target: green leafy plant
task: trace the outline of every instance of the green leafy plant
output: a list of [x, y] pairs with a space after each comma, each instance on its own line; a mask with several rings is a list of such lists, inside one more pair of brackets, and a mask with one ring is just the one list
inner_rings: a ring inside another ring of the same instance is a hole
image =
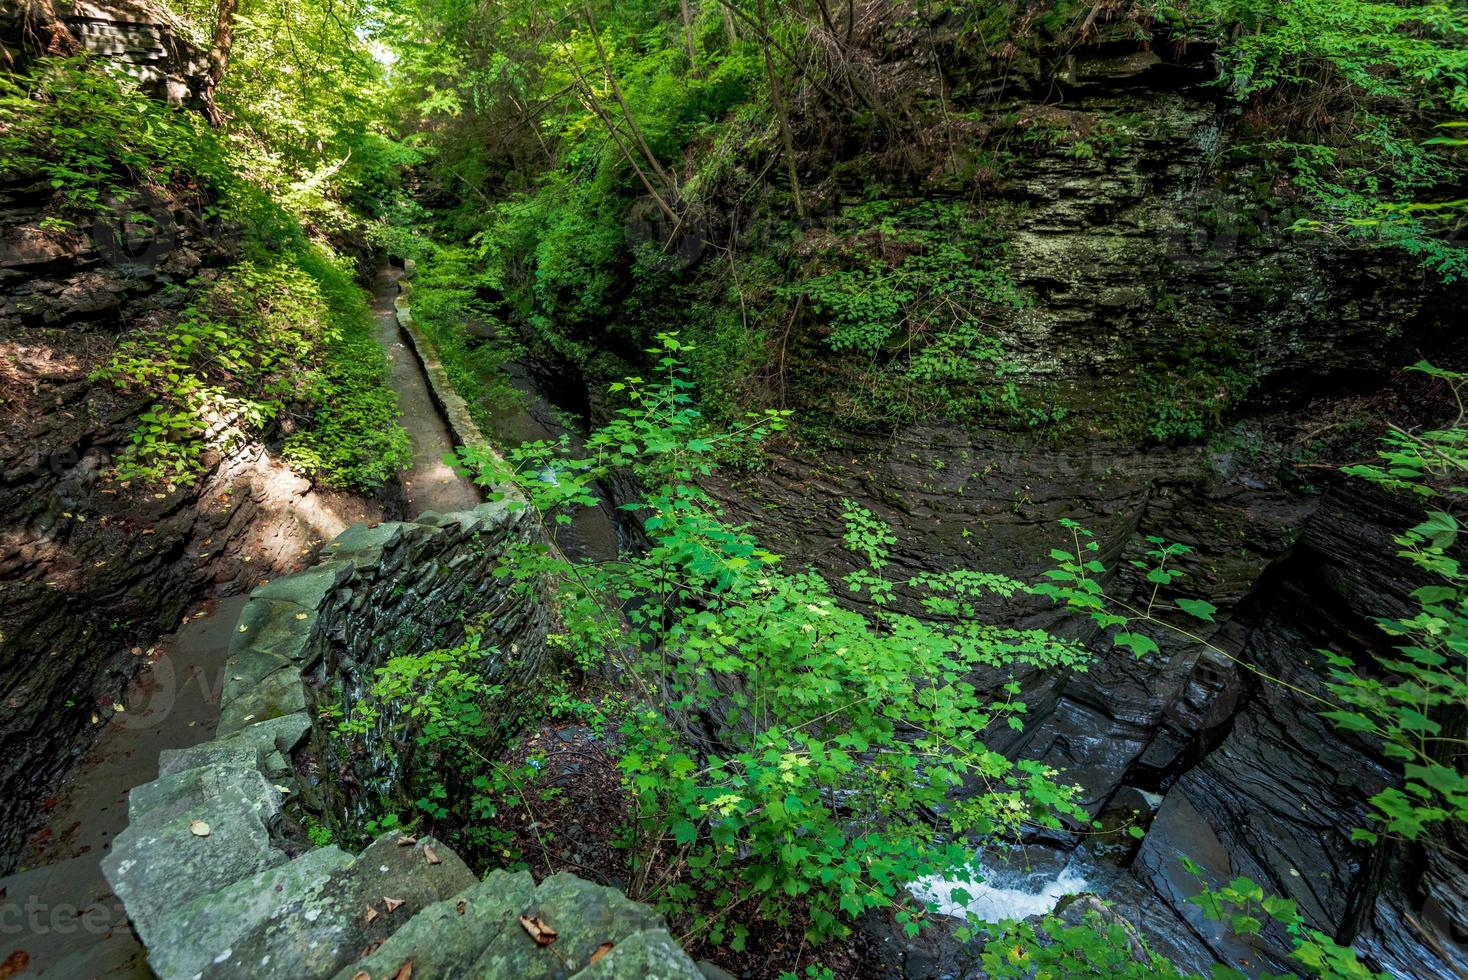
[[[553, 531], [577, 507], [593, 505], [592, 481], [625, 469], [647, 488], [632, 508], [650, 539], [647, 551], [611, 562], [571, 563], [544, 547], [508, 560], [503, 572], [530, 582], [546, 574], [556, 581], [566, 635], [587, 664], [611, 656], [634, 694], [620, 730], [619, 761], [637, 811], [628, 839], [637, 872], [628, 889], [685, 916], [716, 943], [742, 944], [743, 926], [726, 919], [727, 909], [789, 923], [799, 913], [813, 939], [843, 934], [865, 909], [890, 906], [912, 932], [922, 911], [907, 895], [907, 883], [934, 872], [971, 877], [972, 854], [984, 841], [1013, 838], [1024, 825], [1059, 826], [1062, 818], [1089, 821], [1055, 771], [1029, 761], [1013, 762], [983, 744], [995, 724], [1018, 728], [1025, 707], [1012, 684], [999, 701], [982, 696], [968, 678], [977, 665], [1077, 662], [1079, 648], [1043, 634], [967, 622], [932, 623], [882, 608], [891, 592], [881, 581], [892, 533], [868, 511], [849, 503], [847, 542], [865, 573], [847, 583], [871, 591], [880, 610], [872, 617], [837, 604], [830, 584], [816, 573], [789, 571], [742, 528], [730, 524], [694, 480], [711, 469], [721, 444], [755, 440], [785, 424], [784, 413], [757, 415], [732, 432], [712, 432], [702, 425], [681, 358], [687, 346], [670, 334], [652, 352], [660, 379], [631, 378], [613, 388], [628, 402], [586, 442], [586, 455], [567, 455], [565, 445], [530, 445], [510, 455], [525, 491]], [[905, 583], [961, 613], [968, 598], [986, 588], [1010, 595], [1020, 584], [978, 574], [928, 577]], [[504, 477], [504, 469], [466, 448], [463, 459], [489, 485]]]

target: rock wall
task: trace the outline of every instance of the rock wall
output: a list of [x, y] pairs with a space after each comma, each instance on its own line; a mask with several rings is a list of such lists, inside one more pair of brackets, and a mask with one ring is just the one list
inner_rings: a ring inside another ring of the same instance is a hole
[[[315, 567], [255, 588], [240, 617], [221, 698], [218, 734], [222, 739], [275, 719], [298, 717], [306, 734], [309, 718], [350, 717], [389, 658], [451, 647], [463, 641], [469, 627], [481, 633], [483, 648], [493, 652], [484, 665], [486, 679], [500, 690], [486, 709], [494, 726], [507, 732], [517, 720], [520, 700], [550, 659], [544, 640], [550, 617], [538, 591], [496, 576], [495, 569], [510, 550], [535, 538], [539, 529], [527, 510], [502, 501], [448, 516], [426, 512], [415, 521], [354, 525], [327, 546]], [[329, 721], [313, 730], [300, 755], [303, 783], [296, 799], [301, 813], [355, 835], [363, 821], [417, 798], [404, 775], [413, 771], [413, 738], [401, 716], [384, 710], [370, 736], [353, 740], [353, 752], [345, 755]]]
[[149, 198], [153, 222], [123, 228], [105, 218], [66, 232], [45, 227], [55, 202], [48, 184], [19, 182], [0, 186], [0, 703], [0, 797], [7, 801], [0, 824], [0, 872], [12, 868], [22, 852], [31, 813], [103, 722], [140, 662], [128, 652], [157, 642], [209, 595], [232, 594], [304, 566], [320, 545], [354, 522], [380, 520], [396, 508], [396, 486], [377, 499], [315, 489], [254, 442], [227, 456], [206, 458], [209, 469], [194, 486], [131, 487], [109, 477], [112, 460], [123, 452], [147, 399], [93, 378], [129, 331], [168, 322], [184, 299], [186, 281], [211, 277], [233, 257], [234, 239], [204, 225], [193, 202]]
[[[62, 21], [87, 53], [106, 60], [113, 66], [138, 81], [143, 91], [177, 105], [198, 101], [207, 64], [206, 53], [185, 28], [165, 7], [143, 0], [106, 0], [100, 3], [89, 0], [61, 0], [56, 5]], [[37, 25], [27, 21], [27, 3], [22, 0], [0, 1], [0, 45], [9, 56], [6, 63], [22, 63], [38, 48]]]
[[[332, 543], [320, 565], [255, 590], [240, 619], [231, 649], [217, 738], [206, 744], [162, 753], [159, 778], [129, 794], [129, 823], [104, 861], [104, 871], [148, 950], [150, 963], [164, 980], [198, 976], [393, 977], [410, 963], [413, 977], [699, 977], [698, 971], [668, 934], [662, 917], [613, 891], [561, 874], [537, 884], [525, 873], [492, 872], [482, 883], [441, 841], [386, 835], [355, 856], [333, 846], [309, 849], [298, 829], [305, 813], [357, 832], [353, 819], [368, 802], [392, 796], [397, 771], [372, 752], [337, 756], [326, 705], [354, 701], [387, 656], [454, 642], [475, 617], [500, 653], [486, 667], [502, 691], [489, 709], [510, 725], [520, 694], [547, 664], [547, 614], [536, 593], [514, 591], [493, 575], [493, 566], [509, 545], [529, 538], [535, 525], [526, 511], [491, 502], [465, 514], [425, 515], [417, 522], [354, 526]], [[521, 915], [538, 916], [561, 934], [552, 947], [538, 945], [520, 924]], [[385, 719], [376, 739], [407, 740], [394, 720]]]
[[[891, 433], [839, 432], [840, 447], [774, 459], [764, 472], [720, 479], [709, 488], [775, 550], [840, 576], [854, 567], [841, 544], [842, 499], [856, 499], [890, 522], [898, 533], [889, 579], [967, 566], [1034, 581], [1048, 566], [1049, 549], [1071, 545], [1062, 517], [1095, 530], [1116, 596], [1144, 603], [1153, 588], [1129, 562], [1145, 562], [1149, 535], [1192, 546], [1179, 594], [1208, 597], [1221, 611], [1203, 635], [1234, 656], [1310, 692], [1323, 690], [1315, 648], [1328, 645], [1365, 659], [1386, 641], [1369, 618], [1398, 612], [1414, 582], [1394, 556], [1392, 535], [1417, 522], [1411, 505], [1338, 480], [1335, 463], [1369, 456], [1381, 418], [1412, 419], [1423, 406], [1393, 392], [1392, 373], [1421, 356], [1461, 362], [1453, 324], [1463, 287], [1430, 284], [1410, 258], [1350, 249], [1328, 237], [1294, 234], [1288, 189], [1260, 187], [1261, 167], [1236, 154], [1237, 121], [1207, 86], [1206, 66], [1168, 65], [1149, 55], [1121, 63], [1079, 60], [1041, 96], [1008, 104], [1021, 132], [1052, 133], [1021, 155], [989, 194], [1010, 216], [1011, 272], [1036, 301], [999, 324], [1020, 387], [1070, 412], [1067, 436], [921, 420]], [[1103, 822], [1140, 812], [1151, 827], [1139, 853], [1123, 844], [1119, 861], [1130, 870], [1112, 896], [1168, 950], [1199, 969], [1217, 960], [1280, 967], [1288, 937], [1270, 933], [1252, 947], [1230, 943], [1185, 900], [1198, 889], [1176, 858], [1188, 853], [1217, 879], [1249, 874], [1274, 893], [1296, 898], [1309, 923], [1364, 948], [1384, 968], [1409, 976], [1448, 976], [1468, 968], [1457, 912], [1464, 874], [1437, 855], [1351, 843], [1350, 828], [1363, 825], [1366, 799], [1394, 776], [1372, 744], [1338, 733], [1316, 716], [1317, 706], [1194, 644], [1164, 641], [1160, 652], [1142, 660], [1088, 635], [1098, 658], [1086, 673], [1040, 675], [1018, 670], [1028, 708], [1025, 732], [995, 744], [1065, 770]], [[1216, 381], [1222, 423], [1206, 445], [1146, 431], [1170, 421], [1165, 378], [1176, 375]], [[1081, 628], [1043, 602], [993, 603], [993, 621], [1074, 631]]]

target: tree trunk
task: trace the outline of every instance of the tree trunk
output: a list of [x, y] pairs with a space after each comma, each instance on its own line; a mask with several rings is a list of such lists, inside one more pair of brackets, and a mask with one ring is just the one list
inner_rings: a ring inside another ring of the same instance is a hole
[[766, 10], [766, 0], [759, 0], [757, 9], [760, 29], [762, 35], [761, 46], [763, 52], [770, 97], [778, 119], [789, 181], [797, 217], [804, 218], [805, 214], [798, 174], [792, 134], [771, 51], [771, 43]]
[[209, 64], [203, 95], [204, 110], [210, 124], [217, 127], [222, 126], [225, 119], [215, 100], [215, 93], [226, 72], [233, 44], [235, 15], [238, 7], [238, 0], [219, 0], [216, 17], [216, 22], [208, 58]]
[[693, 24], [693, 14], [690, 0], [680, 0], [681, 14], [684, 28], [685, 40], [691, 70], [696, 76], [698, 71]]
[[80, 44], [62, 19], [55, 6], [54, 0], [27, 0], [24, 18], [24, 32], [41, 40], [37, 32], [44, 32], [45, 40], [38, 46], [43, 53], [50, 55], [69, 56], [80, 52]]
[[602, 43], [592, 9], [588, 0], [584, 8], [588, 23], [605, 79], [627, 125], [632, 139], [650, 166], [666, 187], [675, 192], [678, 185], [662, 166], [646, 141], [630, 109], [610, 64], [608, 56]]
[[720, 9], [730, 50], [732, 50], [738, 41], [738, 34], [734, 20], [728, 8], [722, 3], [720, 3]]

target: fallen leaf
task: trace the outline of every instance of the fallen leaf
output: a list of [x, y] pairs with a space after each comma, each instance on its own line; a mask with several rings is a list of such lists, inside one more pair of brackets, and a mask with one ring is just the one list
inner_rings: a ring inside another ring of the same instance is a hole
[[467, 906], [466, 901], [461, 899], [457, 902], [456, 907], [457, 914], [461, 915], [461, 916], [465, 914]]
[[383, 896], [383, 900], [385, 904], [386, 911], [390, 914], [394, 912], [405, 903], [405, 900], [399, 899], [394, 899], [387, 896]]
[[130, 653], [134, 656], [141, 656], [143, 652], [142, 648], [136, 646], [131, 648]]
[[442, 862], [431, 847], [425, 844], [423, 848], [423, 853], [426, 860], [429, 865], [437, 865]]
[[532, 918], [522, 914], [519, 918], [520, 923], [525, 930], [534, 940], [538, 945], [547, 946], [555, 942], [558, 937], [558, 933], [550, 927], [538, 916]]
[[378, 918], [379, 914], [376, 909], [369, 904], [364, 915], [364, 920], [366, 924], [370, 924]]
[[412, 961], [408, 961], [401, 966], [398, 972], [394, 976], [393, 980], [410, 980], [412, 975], [413, 967]]
[[372, 979], [369, 973], [365, 971], [357, 971], [349, 980], [372, 980]]
[[396, 842], [397, 846], [404, 847], [415, 845], [418, 842], [416, 836], [404, 835], [398, 838]]
[[114, 702], [112, 706], [115, 712], [120, 713], [125, 713], [125, 706], [119, 702]]
[[208, 837], [211, 833], [211, 829], [208, 823], [202, 820], [195, 819], [189, 825], [189, 830], [194, 836], [201, 837]]
[[16, 950], [7, 957], [4, 962], [0, 964], [0, 980], [7, 980], [20, 974], [28, 967], [30, 960], [29, 954], [23, 950]]
[[304, 620], [308, 618], [307, 613], [301, 612], [303, 613], [297, 613], [295, 617], [298, 620]]
[[610, 941], [605, 941], [598, 945], [589, 958], [588, 966], [596, 963], [610, 952], [614, 948], [615, 944]]

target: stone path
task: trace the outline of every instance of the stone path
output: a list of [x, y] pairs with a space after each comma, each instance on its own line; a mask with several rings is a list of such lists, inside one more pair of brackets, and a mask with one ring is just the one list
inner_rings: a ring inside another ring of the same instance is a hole
[[374, 286], [375, 337], [387, 353], [390, 367], [390, 382], [398, 394], [401, 422], [409, 433], [413, 465], [402, 476], [410, 518], [429, 510], [445, 513], [472, 509], [483, 500], [475, 486], [444, 462], [444, 456], [454, 450], [455, 442], [452, 433], [435, 403], [423, 368], [413, 350], [406, 344], [398, 323], [394, 302], [398, 294], [398, 281], [402, 272], [384, 264], [379, 268]]
[[[208, 616], [195, 619], [157, 647], [158, 654], [129, 689], [124, 711], [113, 716], [95, 746], [76, 767], [69, 781], [46, 806], [47, 821], [33, 840], [18, 873], [0, 879], [0, 977], [55, 977], [59, 980], [129, 980], [153, 976], [124, 910], [99, 869], [114, 837], [127, 825], [128, 797], [134, 788], [157, 776], [160, 751], [191, 746], [211, 738], [218, 722], [220, 693], [228, 644], [246, 596], [220, 600]], [[420, 363], [403, 341], [394, 311], [399, 271], [383, 267], [374, 287], [375, 335], [388, 354], [392, 383], [399, 395], [401, 418], [412, 442], [413, 468], [402, 475], [410, 512], [468, 510], [481, 502], [477, 489], [441, 460], [454, 446], [453, 438], [432, 398]], [[315, 514], [303, 523], [319, 523]], [[325, 521], [333, 531], [339, 522]]]
[[206, 742], [214, 733], [229, 641], [246, 596], [218, 600], [210, 615], [194, 619], [156, 647], [156, 655], [127, 692], [124, 712], [115, 715], [67, 784], [47, 805], [48, 819], [24, 857], [29, 868], [0, 881], [0, 962], [15, 965], [23, 977], [42, 976], [59, 980], [130, 980], [152, 976], [122, 907], [99, 867], [117, 834], [127, 826], [129, 791], [157, 776], [160, 751]]

